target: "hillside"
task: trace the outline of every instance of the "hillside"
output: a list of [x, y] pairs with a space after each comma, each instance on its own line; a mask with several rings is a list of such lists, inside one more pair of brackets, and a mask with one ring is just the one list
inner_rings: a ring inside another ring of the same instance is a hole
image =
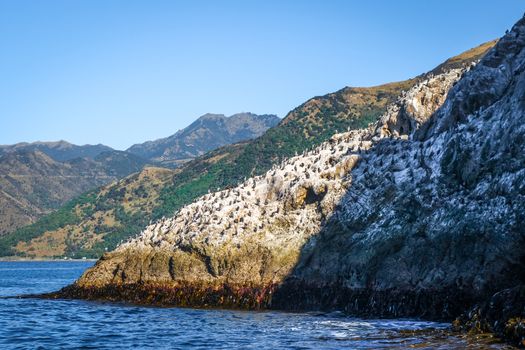
[[209, 151], [225, 145], [248, 140], [261, 136], [266, 130], [276, 125], [280, 120], [276, 115], [258, 115], [250, 113], [239, 113], [228, 117], [221, 114], [205, 114], [199, 118], [189, 126], [168, 137], [131, 146], [127, 151], [166, 166], [176, 167], [185, 162], [200, 156]]
[[[211, 113], [203, 116], [189, 126], [169, 138], [152, 141], [139, 145], [132, 146], [129, 151], [118, 151], [103, 145], [88, 145], [78, 146], [65, 141], [24, 143], [0, 146], [0, 236], [35, 222], [38, 218], [50, 213], [78, 195], [141, 170], [146, 164], [155, 165], [175, 166], [207, 151], [236, 141], [249, 139], [258, 136], [280, 120], [276, 116], [242, 113], [228, 117]], [[96, 227], [97, 232], [107, 228]], [[144, 214], [148, 212], [150, 208], [144, 208]], [[103, 250], [97, 249], [99, 255]]]
[[[111, 238], [117, 228], [119, 240], [134, 235], [151, 220], [156, 220], [166, 216], [170, 216], [183, 206], [209, 191], [237, 185], [246, 178], [264, 173], [274, 165], [286, 158], [301, 153], [326, 141], [337, 131], [365, 128], [386, 111], [388, 105], [394, 102], [402, 92], [433, 75], [429, 73], [410, 80], [368, 88], [354, 88], [348, 87], [327, 95], [312, 98], [289, 113], [278, 126], [270, 129], [260, 137], [254, 140], [220, 148], [189, 162], [161, 184], [157, 190], [155, 201], [141, 207], [137, 207], [133, 219], [129, 214], [121, 218], [118, 224], [96, 224], [93, 228], [103, 237], [96, 247], [88, 239], [85, 244], [68, 251], [67, 255], [74, 257], [81, 253], [85, 256], [99, 256], [106, 250], [113, 250], [118, 240]], [[80, 205], [64, 207], [55, 214], [46, 219], [55, 222], [52, 226], [37, 223], [0, 240], [0, 255], [49, 256], [32, 253], [31, 249], [43, 235], [58, 235], [57, 232], [66, 229], [73, 229], [74, 225], [86, 226], [87, 222], [97, 222], [94, 217], [113, 216], [113, 205], [123, 206], [125, 201], [116, 202], [108, 201], [104, 195], [93, 193], [93, 197], [99, 203], [97, 211], [86, 210]], [[481, 52], [490, 48], [495, 43], [489, 43], [461, 54], [454, 62], [455, 67], [460, 61], [464, 67], [478, 59]], [[130, 186], [141, 187], [141, 179], [136, 177]], [[75, 220], [61, 220], [72, 216]]]
[[[27, 226], [16, 231], [16, 235], [7, 235], [0, 240], [0, 249], [6, 250], [14, 246], [16, 250], [26, 252], [26, 256], [51, 257], [70, 256], [74, 257], [93, 256], [93, 251], [100, 255], [107, 246], [115, 246], [122, 240], [128, 237], [128, 229], [139, 230], [144, 226], [145, 216], [151, 216], [149, 209], [154, 207], [153, 203], [158, 199], [159, 191], [165, 183], [171, 180], [175, 171], [170, 169], [146, 167], [141, 171], [118, 181], [86, 193], [65, 204], [62, 208], [42, 218], [35, 224]], [[29, 242], [29, 238], [35, 237], [35, 230], [46, 232]]]
[[453, 325], [474, 331], [493, 332], [516, 345], [521, 345], [525, 335], [525, 234], [525, 154], [525, 104], [525, 16], [478, 63], [426, 77], [400, 96], [375, 123], [364, 129], [337, 134], [312, 150], [286, 160], [259, 176], [252, 177], [235, 187], [203, 195], [171, 216], [149, 225], [138, 235], [104, 256], [75, 283], [50, 296], [135, 302], [148, 304], [207, 307], [268, 308], [291, 310], [343, 310], [355, 316], [410, 317], [456, 321]]
[[7, 152], [0, 158], [0, 236], [33, 222], [40, 217], [58, 208], [66, 202], [86, 191], [110, 182], [141, 169], [145, 164], [143, 160], [133, 155], [116, 151], [104, 152], [98, 155], [94, 159], [84, 158], [77, 158], [64, 162], [57, 161], [40, 151], [19, 150]]

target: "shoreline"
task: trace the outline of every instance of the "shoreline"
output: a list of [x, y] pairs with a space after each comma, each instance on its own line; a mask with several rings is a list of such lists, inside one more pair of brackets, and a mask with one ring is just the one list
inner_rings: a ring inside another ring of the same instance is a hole
[[8, 257], [10, 258], [0, 257], [0, 263], [3, 262], [95, 262], [99, 260], [97, 259], [61, 259], [55, 258], [57, 259], [49, 258], [27, 258], [19, 257], [21, 258], [16, 258]]

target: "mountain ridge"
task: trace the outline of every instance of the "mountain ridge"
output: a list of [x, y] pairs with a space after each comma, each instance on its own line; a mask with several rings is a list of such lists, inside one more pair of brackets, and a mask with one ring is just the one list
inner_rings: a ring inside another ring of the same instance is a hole
[[126, 151], [168, 166], [176, 166], [216, 148], [229, 144], [244, 141], [258, 137], [269, 128], [275, 126], [280, 120], [276, 115], [258, 115], [251, 113], [238, 113], [227, 117], [222, 114], [217, 114], [207, 113], [197, 119], [188, 126], [167, 137], [132, 145]]
[[[0, 176], [5, 181], [0, 181], [1, 199], [3, 207], [2, 217], [0, 217], [0, 236], [32, 223], [51, 212], [75, 197], [85, 192], [105, 185], [139, 171], [146, 165], [157, 166], [162, 165], [154, 159], [147, 159], [131, 152], [115, 150], [102, 144], [80, 146], [62, 140], [47, 142], [23, 142], [12, 145], [0, 145]], [[250, 113], [242, 113], [233, 116], [229, 123], [224, 125], [227, 135], [220, 138], [219, 131], [206, 134], [193, 132], [205, 130], [202, 128], [182, 129], [181, 134], [186, 133], [193, 137], [193, 142], [207, 144], [205, 149], [214, 148], [241, 139], [253, 137], [277, 122], [278, 118], [271, 115], [257, 115]], [[189, 143], [185, 149], [188, 153], [189, 160], [203, 149]], [[203, 120], [228, 120], [217, 114], [207, 114]], [[168, 152], [168, 145], [159, 147], [163, 153]], [[171, 162], [163, 162], [163, 166], [173, 166]], [[198, 120], [191, 125], [200, 125]], [[43, 199], [44, 192], [49, 199]], [[39, 173], [44, 170], [45, 176]], [[76, 178], [78, 182], [71, 181]], [[206, 130], [211, 130], [208, 125]]]
[[26, 142], [22, 142], [11, 145], [0, 145], [0, 156], [9, 153], [19, 151], [33, 151], [38, 150], [46, 154], [57, 161], [67, 161], [81, 157], [93, 158], [103, 152], [114, 150], [110, 147], [102, 144], [93, 145], [89, 144], [83, 145], [76, 145], [63, 140], [57, 141], [46, 141]]

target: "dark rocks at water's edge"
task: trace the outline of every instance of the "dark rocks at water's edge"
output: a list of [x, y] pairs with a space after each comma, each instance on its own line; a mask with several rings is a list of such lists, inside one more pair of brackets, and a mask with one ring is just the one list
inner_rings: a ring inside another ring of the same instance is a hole
[[118, 302], [125, 302], [134, 304], [166, 307], [173, 306], [181, 307], [218, 308], [250, 310], [261, 310], [270, 308], [272, 295], [277, 286], [271, 285], [260, 287], [254, 286], [223, 284], [213, 285], [197, 283], [173, 284], [154, 284], [133, 283], [129, 284], [110, 284], [99, 287], [81, 287], [75, 284], [65, 287], [57, 292], [43, 294], [38, 297], [49, 299], [69, 299], [98, 300]]
[[[139, 283], [129, 284], [112, 284], [99, 287], [80, 287], [76, 285], [70, 285], [57, 292], [38, 296], [47, 299], [77, 299], [97, 301], [124, 302], [139, 305], [170, 307], [222, 308], [248, 310], [277, 310], [298, 312], [313, 311], [340, 311], [352, 316], [366, 318], [372, 317], [387, 318], [409, 317], [448, 322], [452, 321], [452, 329], [459, 332], [478, 333], [492, 333], [516, 346], [524, 346], [525, 328], [525, 285], [502, 291], [484, 301], [477, 300], [472, 294], [465, 290], [447, 291], [401, 291], [397, 290], [375, 291], [349, 289], [341, 285], [304, 285], [297, 281], [288, 281], [281, 285], [270, 285], [262, 287], [240, 285], [236, 286], [226, 284], [211, 286], [206, 284], [156, 285]], [[470, 311], [465, 312], [466, 306], [470, 306]]]
[[465, 309], [465, 305], [473, 305], [473, 297], [468, 291], [460, 290], [451, 291], [435, 290], [402, 290], [394, 289], [378, 291], [374, 291], [367, 289], [353, 289], [340, 284], [305, 284], [297, 280], [287, 280], [275, 291], [271, 304], [271, 308], [290, 311], [303, 311], [314, 310], [327, 311], [338, 310], [357, 317], [369, 317], [392, 318], [409, 317], [440, 321], [451, 321]]
[[291, 311], [297, 311], [320, 310], [325, 311], [340, 310], [350, 315], [358, 317], [374, 317], [387, 318], [410, 317], [447, 322], [452, 322], [452, 330], [459, 332], [466, 332], [471, 334], [486, 333], [492, 333], [497, 337], [515, 346], [525, 347], [525, 285], [521, 285], [498, 292], [493, 295], [482, 298], [468, 290], [462, 289], [449, 290], [445, 291], [437, 289], [424, 291], [408, 290], [404, 291], [395, 289], [382, 291], [356, 290], [340, 285], [307, 285], [295, 280], [289, 280], [275, 290], [270, 306], [275, 309]]
[[494, 333], [511, 344], [520, 347], [525, 347], [525, 285], [522, 284], [515, 287], [503, 290], [495, 294], [491, 297], [473, 307], [467, 312], [463, 312], [460, 317], [456, 318], [453, 323], [453, 328], [458, 331], [465, 331], [473, 333], [486, 332]]
[[455, 329], [493, 332], [514, 345], [523, 345], [525, 310], [525, 151], [525, 19], [521, 19], [476, 66], [452, 70], [429, 78], [408, 91], [370, 129], [337, 134], [318, 148], [287, 160], [264, 175], [249, 179], [237, 187], [206, 195], [180, 210], [175, 216], [148, 226], [141, 234], [104, 256], [74, 284], [52, 297], [118, 300], [166, 305], [235, 307], [251, 309], [268, 308], [291, 310], [342, 310], [358, 316], [409, 317], [454, 321]]

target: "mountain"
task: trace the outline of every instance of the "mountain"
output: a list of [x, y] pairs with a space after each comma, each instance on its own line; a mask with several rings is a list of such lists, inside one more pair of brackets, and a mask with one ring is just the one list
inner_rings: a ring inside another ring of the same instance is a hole
[[[157, 199], [162, 185], [171, 179], [176, 171], [164, 168], [147, 167], [123, 179], [87, 192], [66, 203], [63, 207], [42, 218], [35, 224], [27, 226], [17, 230], [15, 235], [7, 235], [1, 238], [3, 246], [13, 247], [18, 251], [26, 251], [28, 256], [49, 257], [70, 256], [77, 257], [90, 256], [91, 251], [103, 252], [108, 245], [117, 245], [127, 233], [124, 229], [140, 230], [143, 225], [143, 217], [151, 214], [148, 210]], [[80, 222], [77, 213], [90, 214]], [[35, 229], [39, 230], [42, 234], [31, 240]], [[120, 224], [125, 221], [126, 227]]]
[[250, 113], [240, 113], [227, 117], [221, 114], [206, 114], [202, 116], [190, 125], [169, 137], [131, 146], [127, 151], [143, 158], [149, 159], [164, 165], [177, 166], [187, 161], [202, 155], [209, 151], [228, 144], [244, 141], [258, 137], [263, 134], [266, 130], [276, 125], [280, 120], [276, 115], [258, 115]]
[[50, 297], [58, 297], [117, 300], [154, 304], [210, 307], [271, 308], [294, 310], [344, 310], [354, 315], [390, 317], [417, 317], [452, 320], [459, 317], [454, 326], [494, 332], [517, 345], [523, 345], [525, 310], [525, 155], [523, 151], [525, 143], [525, 21], [524, 17], [476, 64], [427, 77], [399, 97], [375, 123], [366, 128], [336, 135], [311, 151], [286, 160], [262, 175], [251, 178], [235, 187], [207, 194], [179, 210], [177, 214], [148, 226], [142, 233], [105, 255], [75, 283]]
[[[76, 158], [66, 161], [57, 161], [50, 156], [37, 149], [17, 147], [6, 152], [0, 158], [0, 236], [13, 231], [18, 228], [34, 222], [40, 217], [58, 208], [68, 201], [86, 191], [110, 182], [134, 172], [139, 171], [145, 164], [145, 160], [134, 155], [118, 151], [103, 151], [97, 155], [93, 152], [94, 158]], [[57, 153], [55, 148], [52, 152], [60, 158], [65, 157], [66, 153]]]
[[112, 148], [101, 144], [95, 145], [86, 145], [80, 146], [69, 143], [62, 140], [55, 142], [49, 142], [19, 143], [12, 145], [0, 145], [0, 156], [8, 153], [20, 151], [39, 151], [47, 155], [53, 159], [62, 162], [71, 160], [77, 158], [90, 158], [92, 159], [104, 152], [114, 151]]
[[[141, 170], [146, 164], [157, 165], [161, 163], [165, 166], [175, 165], [211, 149], [240, 140], [246, 140], [260, 135], [271, 126], [277, 124], [280, 119], [272, 115], [257, 115], [249, 113], [241, 113], [229, 117], [213, 114], [204, 115], [188, 127], [168, 138], [132, 146], [129, 151], [117, 151], [105, 145], [90, 145], [78, 146], [65, 141], [49, 142], [22, 143], [0, 146], [0, 176], [3, 180], [0, 184], [1, 197], [0, 220], [0, 236], [13, 231], [18, 228], [32, 223], [42, 216], [49, 213], [84, 192], [109, 183]], [[47, 253], [54, 251], [47, 248]], [[103, 252], [99, 246], [98, 253]], [[148, 212], [148, 208], [144, 208], [144, 212]], [[41, 229], [48, 226], [40, 225]], [[67, 251], [76, 251], [68, 248]], [[60, 251], [59, 256], [65, 251]]]
[[[338, 131], [367, 128], [369, 124], [375, 122], [402, 93], [435, 74], [431, 72], [409, 80], [368, 88], [356, 88], [348, 87], [327, 95], [313, 98], [293, 110], [276, 126], [270, 129], [257, 139], [221, 147], [185, 164], [170, 176], [158, 178], [154, 193], [148, 193], [149, 187], [142, 176], [132, 177], [110, 186], [124, 192], [126, 187], [147, 189], [139, 194], [154, 198], [156, 201], [141, 201], [133, 191], [128, 191], [129, 196], [108, 196], [105, 189], [80, 198], [74, 204], [68, 205], [45, 217], [41, 221], [0, 238], [0, 255], [19, 255], [33, 257], [58, 257], [62, 256], [77, 257], [99, 257], [107, 250], [113, 250], [118, 242], [136, 234], [152, 220], [171, 216], [182, 207], [210, 191], [235, 186], [248, 177], [263, 174], [284, 159], [317, 146], [328, 139]], [[449, 68], [469, 65], [479, 59], [496, 42], [491, 42], [470, 50], [450, 59], [439, 67], [446, 70], [450, 61], [454, 65]], [[97, 232], [97, 240], [79, 238], [71, 239], [63, 232], [75, 232], [77, 227], [88, 227], [89, 232]], [[36, 248], [42, 245], [43, 237], [52, 236], [61, 241], [60, 249], [42, 251]], [[131, 210], [126, 203], [131, 200], [136, 203]], [[100, 217], [109, 218], [99, 222]], [[74, 241], [79, 243], [67, 245]]]

